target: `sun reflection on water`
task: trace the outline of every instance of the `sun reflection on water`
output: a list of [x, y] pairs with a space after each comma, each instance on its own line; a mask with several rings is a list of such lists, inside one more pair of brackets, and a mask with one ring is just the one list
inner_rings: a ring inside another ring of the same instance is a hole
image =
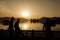
[[20, 24], [20, 28], [23, 30], [29, 30], [29, 24], [25, 23], [24, 24]]

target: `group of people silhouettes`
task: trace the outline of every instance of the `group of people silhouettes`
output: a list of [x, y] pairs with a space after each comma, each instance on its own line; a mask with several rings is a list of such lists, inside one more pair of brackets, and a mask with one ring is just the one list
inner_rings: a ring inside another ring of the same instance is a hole
[[[17, 21], [14, 23], [14, 17], [11, 17], [11, 20], [9, 21], [9, 28], [8, 27], [9, 35], [10, 37], [13, 37], [14, 36], [14, 28], [15, 28], [15, 35], [16, 37], [19, 37], [19, 34], [23, 35], [23, 33], [22, 32], [21, 29], [19, 28], [19, 22], [21, 21], [18, 18]], [[14, 25], [13, 25], [14, 24]]]
[[[19, 29], [19, 24], [20, 20], [18, 18], [17, 21], [14, 23], [15, 18], [14, 20], [14, 16], [13, 18], [12, 16], [9, 22], [9, 26], [8, 30], [9, 34], [9, 37], [13, 37], [14, 35], [14, 31], [15, 33], [16, 38], [17, 37], [19, 37], [20, 33], [23, 37], [24, 35], [20, 28]], [[45, 30], [46, 40], [50, 40], [55, 38], [54, 37], [53, 34], [51, 30], [51, 26], [55, 26], [56, 22], [57, 21], [52, 20], [49, 18], [47, 18], [46, 21], [43, 26], [43, 31], [45, 27]], [[32, 30], [32, 38], [34, 38], [34, 30]], [[15, 27], [15, 31], [14, 30]]]

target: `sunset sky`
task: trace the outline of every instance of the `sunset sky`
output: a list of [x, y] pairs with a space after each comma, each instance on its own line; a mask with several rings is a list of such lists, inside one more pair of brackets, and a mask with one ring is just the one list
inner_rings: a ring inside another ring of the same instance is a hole
[[[0, 15], [2, 18], [3, 16], [8, 16], [9, 18], [10, 16], [14, 16], [14, 17], [24, 17], [28, 19], [31, 19], [31, 18], [39, 18], [44, 16], [47, 17], [48, 16], [48, 17], [54, 17], [54, 16], [57, 16], [60, 17], [60, 1], [57, 0], [51, 0], [49, 1], [49, 0], [46, 0], [46, 1], [45, 0], [0, 0]], [[26, 12], [24, 13], [24, 12]], [[24, 15], [25, 14], [25, 15]]]
[[[13, 16], [13, 17], [22, 17], [22, 18], [32, 19], [32, 18], [41, 18], [41, 17], [60, 17], [60, 1], [57, 0], [0, 0], [0, 17], [10, 17]], [[41, 25], [40, 24], [29, 24], [30, 26], [29, 29], [34, 29], [35, 30], [38, 29], [38, 30], [42, 29]], [[60, 30], [60, 25], [55, 27], [54, 30]], [[27, 24], [24, 25], [22, 25], [22, 30], [23, 28], [25, 29], [28, 28], [27, 26]], [[3, 29], [6, 29], [6, 27], [2, 27], [0, 23], [0, 26], [1, 26], [0, 29], [4, 28]], [[33, 27], [33, 26], [35, 26]], [[53, 28], [52, 29], [53, 29]]]

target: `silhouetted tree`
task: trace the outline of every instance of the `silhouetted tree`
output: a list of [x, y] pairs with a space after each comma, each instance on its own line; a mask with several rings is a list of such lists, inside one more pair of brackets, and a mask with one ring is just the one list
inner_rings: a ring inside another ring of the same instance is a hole
[[37, 19], [31, 19], [30, 22], [33, 23], [37, 23]]

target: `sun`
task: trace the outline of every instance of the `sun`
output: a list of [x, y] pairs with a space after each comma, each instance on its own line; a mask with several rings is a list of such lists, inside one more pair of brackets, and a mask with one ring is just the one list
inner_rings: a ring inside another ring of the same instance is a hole
[[28, 17], [29, 16], [29, 12], [27, 11], [23, 11], [22, 14], [23, 17]]

